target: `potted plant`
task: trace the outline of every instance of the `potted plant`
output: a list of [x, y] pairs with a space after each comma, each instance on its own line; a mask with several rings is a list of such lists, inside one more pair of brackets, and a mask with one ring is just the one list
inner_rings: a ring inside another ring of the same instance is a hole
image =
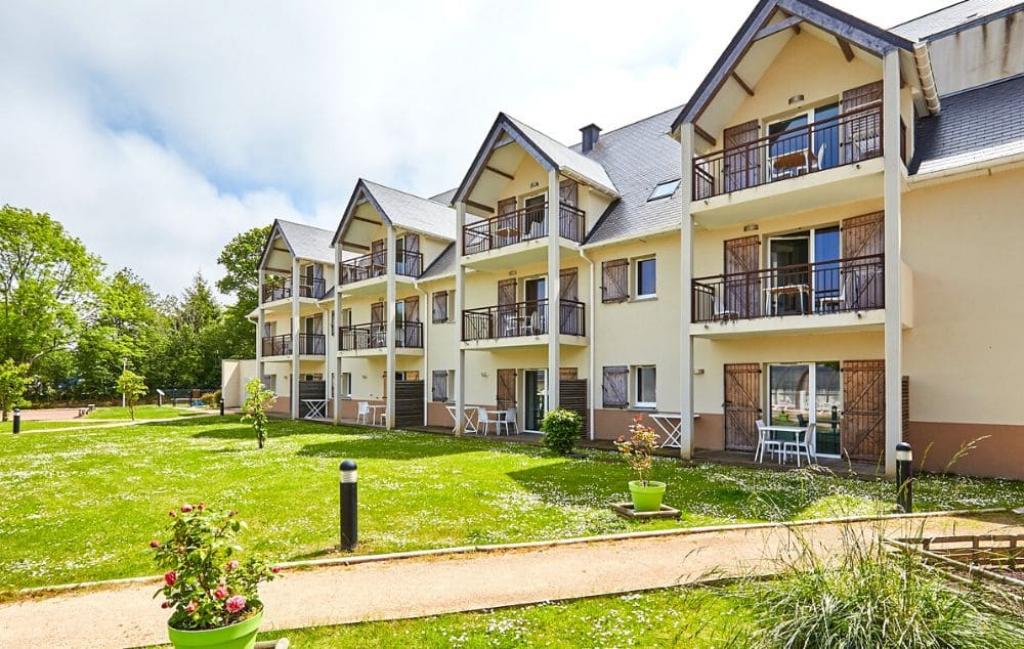
[[176, 649], [199, 647], [207, 649], [252, 649], [262, 620], [263, 606], [257, 591], [261, 582], [272, 579], [278, 571], [254, 556], [240, 562], [235, 556], [240, 550], [234, 539], [244, 526], [232, 512], [220, 513], [209, 510], [202, 504], [195, 505], [185, 504], [179, 512], [171, 511], [170, 538], [165, 541], [151, 540], [157, 564], [166, 571], [163, 577], [164, 584], [153, 597], [164, 595], [163, 608], [173, 609], [168, 625], [169, 638]]
[[628, 483], [635, 512], [651, 512], [660, 510], [667, 483], [649, 480], [649, 473], [653, 463], [653, 455], [659, 436], [653, 429], [642, 424], [641, 417], [637, 416], [629, 428], [630, 436], [628, 440], [621, 436], [615, 442], [616, 447], [624, 454], [629, 465], [637, 473], [638, 479]]

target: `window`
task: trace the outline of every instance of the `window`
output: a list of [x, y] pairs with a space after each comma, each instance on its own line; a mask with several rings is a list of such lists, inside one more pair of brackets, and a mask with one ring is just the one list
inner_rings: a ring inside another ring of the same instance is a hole
[[636, 260], [635, 269], [636, 293], [637, 299], [656, 297], [656, 260], [653, 258]]
[[432, 401], [437, 402], [447, 402], [452, 391], [450, 388], [453, 381], [454, 370], [434, 370], [432, 373]]
[[434, 292], [432, 298], [432, 323], [443, 323], [449, 321], [449, 291]]
[[612, 366], [603, 368], [602, 384], [602, 397], [603, 407], [608, 408], [625, 408], [628, 404], [628, 384], [629, 368], [625, 366]]
[[656, 368], [653, 366], [639, 366], [635, 368], [635, 406], [639, 408], [656, 408]]
[[602, 302], [617, 302], [626, 300], [629, 296], [628, 283], [629, 262], [625, 259], [609, 260], [602, 263]]
[[675, 179], [669, 181], [663, 182], [656, 185], [649, 197], [648, 202], [670, 197], [674, 194], [680, 183], [680, 179]]
[[343, 372], [341, 375], [341, 390], [343, 398], [350, 398], [352, 394], [352, 374], [349, 372]]

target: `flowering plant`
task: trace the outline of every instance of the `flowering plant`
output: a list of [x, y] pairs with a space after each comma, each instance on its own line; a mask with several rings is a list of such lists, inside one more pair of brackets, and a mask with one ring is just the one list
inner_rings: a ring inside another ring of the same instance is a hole
[[659, 436], [653, 429], [642, 424], [641, 416], [636, 416], [629, 427], [630, 439], [626, 440], [622, 435], [614, 442], [617, 449], [626, 456], [626, 460], [632, 469], [637, 472], [639, 480], [644, 486], [648, 486], [647, 474], [653, 463], [653, 455]]
[[232, 625], [260, 612], [263, 606], [257, 591], [260, 582], [272, 580], [279, 570], [254, 557], [241, 561], [233, 557], [242, 549], [235, 543], [235, 536], [245, 525], [237, 519], [234, 512], [222, 513], [211, 511], [201, 503], [196, 505], [186, 504], [177, 511], [171, 511], [170, 538], [162, 542], [154, 540], [150, 542], [157, 564], [164, 570], [163, 585], [154, 596], [164, 595], [163, 608], [173, 608], [169, 623], [171, 627], [181, 630], [204, 630]]

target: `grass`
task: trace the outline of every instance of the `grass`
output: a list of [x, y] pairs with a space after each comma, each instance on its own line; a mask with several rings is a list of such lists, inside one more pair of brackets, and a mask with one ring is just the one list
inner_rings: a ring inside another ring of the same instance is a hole
[[[177, 417], [193, 416], [197, 414], [196, 410], [168, 406], [146, 405], [140, 405], [135, 407], [135, 416], [136, 420], [163, 419]], [[107, 407], [99, 407], [84, 417], [88, 419], [117, 420], [127, 420], [131, 419], [128, 407], [111, 406]]]
[[[549, 539], [643, 529], [759, 521], [778, 521], [890, 509], [894, 494], [890, 483], [712, 465], [685, 466], [672, 459], [657, 459], [652, 478], [669, 483], [666, 502], [684, 511], [682, 520], [639, 524], [622, 520], [607, 509], [608, 502], [627, 499], [628, 467], [614, 454], [593, 451], [584, 459], [559, 458], [540, 448], [469, 438], [333, 427], [303, 422], [273, 421], [267, 448], [258, 451], [250, 427], [229, 416], [57, 433], [0, 437], [0, 568], [0, 590], [150, 574], [154, 572], [147, 542], [164, 531], [168, 511], [190, 501], [238, 510], [249, 525], [242, 542], [277, 562], [322, 556], [338, 541], [338, 463], [345, 457], [359, 461], [360, 553]], [[925, 477], [915, 484], [915, 505], [920, 510], [1019, 505], [1024, 496], [1023, 482]]]
[[[21, 431], [46, 430], [64, 428], [70, 428], [97, 424], [100, 422], [92, 422], [79, 420], [51, 421], [21, 421]], [[13, 433], [13, 422], [9, 420], [6, 422], [0, 422], [0, 433]]]

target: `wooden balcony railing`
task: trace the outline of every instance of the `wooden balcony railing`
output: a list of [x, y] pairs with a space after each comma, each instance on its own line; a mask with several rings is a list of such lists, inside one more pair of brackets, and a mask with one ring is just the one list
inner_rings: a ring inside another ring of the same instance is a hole
[[879, 254], [860, 257], [795, 265], [693, 279], [692, 290], [693, 322], [698, 323], [802, 314], [824, 314], [884, 308], [884, 255]]
[[[386, 276], [389, 257], [386, 250], [380, 250], [343, 262], [341, 266], [339, 280], [342, 285], [383, 276]], [[422, 272], [424, 267], [422, 253], [402, 250], [397, 253], [395, 263], [395, 272], [399, 275], [418, 278]]]
[[[293, 351], [293, 336], [289, 334], [262, 337], [262, 356], [274, 356], [291, 355]], [[300, 333], [298, 337], [298, 352], [302, 355], [322, 355], [326, 353], [326, 343], [324, 334], [312, 334]]]
[[[546, 334], [548, 330], [548, 300], [540, 300], [470, 309], [463, 312], [463, 341], [510, 338]], [[564, 299], [559, 301], [560, 309], [560, 333], [564, 335], [585, 336], [585, 307], [583, 303]]]
[[[531, 206], [464, 226], [463, 254], [468, 255], [504, 247], [525, 241], [542, 238], [548, 236], [547, 203], [541, 205]], [[561, 202], [559, 209], [559, 236], [578, 243], [582, 241], [585, 231], [585, 211]]]
[[[340, 351], [379, 349], [387, 346], [386, 334], [387, 330], [386, 323], [368, 323], [339, 328], [339, 347]], [[400, 348], [423, 348], [422, 325], [421, 321], [396, 323], [395, 338], [395, 347]]]
[[879, 157], [882, 153], [883, 129], [881, 102], [875, 102], [839, 115], [758, 139], [746, 144], [695, 157], [693, 163], [693, 200], [699, 200]]

